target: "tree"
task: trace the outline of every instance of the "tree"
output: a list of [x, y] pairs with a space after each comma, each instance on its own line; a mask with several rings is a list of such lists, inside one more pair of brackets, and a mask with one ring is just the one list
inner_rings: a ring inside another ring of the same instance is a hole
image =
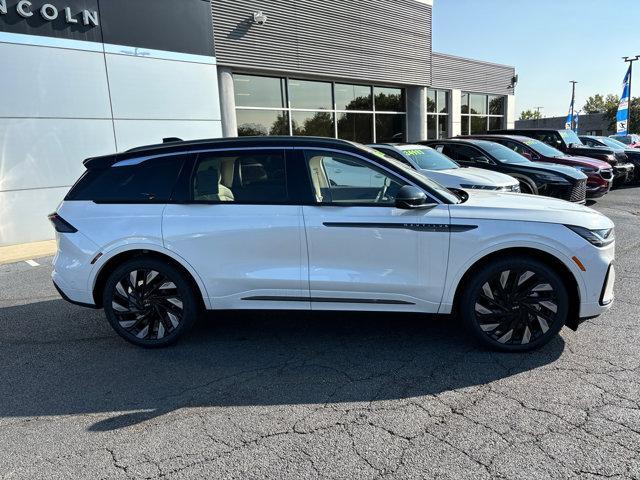
[[[615, 132], [616, 130], [616, 118], [619, 101], [619, 97], [615, 95], [608, 95], [605, 104], [605, 112], [604, 110], [605, 117], [609, 122], [609, 128]], [[630, 111], [628, 127], [629, 133], [636, 133], [640, 131], [640, 97], [634, 97], [630, 105]]]
[[587, 100], [583, 107], [582, 111], [587, 114], [600, 113], [605, 113], [613, 108], [617, 108], [619, 101], [619, 97], [613, 94], [609, 94], [605, 97], [600, 94], [595, 94], [587, 99]]
[[519, 120], [529, 120], [533, 119], [536, 120], [542, 118], [540, 113], [539, 110], [533, 110], [529, 109], [521, 112]]

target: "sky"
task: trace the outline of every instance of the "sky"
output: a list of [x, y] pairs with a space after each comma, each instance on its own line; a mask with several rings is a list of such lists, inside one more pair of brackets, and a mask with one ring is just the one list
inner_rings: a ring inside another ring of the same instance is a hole
[[[540, 106], [543, 116], [562, 116], [568, 113], [571, 94], [570, 80], [576, 80], [576, 109], [582, 108], [587, 98], [594, 94], [622, 93], [622, 81], [628, 65], [623, 62], [622, 57], [640, 55], [640, 0], [434, 0], [433, 17], [433, 51], [515, 66], [519, 79], [516, 90], [516, 116], [522, 111]], [[640, 60], [634, 64], [633, 97], [640, 96]], [[633, 15], [635, 20], [626, 24], [626, 15]]]

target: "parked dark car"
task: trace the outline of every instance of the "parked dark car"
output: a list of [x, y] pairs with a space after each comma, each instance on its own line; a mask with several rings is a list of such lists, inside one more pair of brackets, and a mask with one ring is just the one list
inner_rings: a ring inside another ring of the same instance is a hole
[[541, 162], [532, 162], [523, 156], [504, 146], [487, 140], [471, 139], [449, 139], [417, 142], [434, 148], [462, 165], [479, 167], [509, 175], [519, 180], [522, 193], [536, 194], [558, 198], [573, 202], [585, 203], [586, 199], [586, 187], [587, 179], [586, 175], [572, 167]]
[[623, 143], [611, 137], [597, 136], [582, 136], [581, 134], [580, 138], [583, 143], [590, 147], [615, 149], [613, 150], [625, 152], [630, 162], [634, 164], [634, 180], [636, 183], [640, 182], [640, 149], [629, 147]]
[[495, 134], [520, 135], [530, 137], [541, 141], [569, 155], [584, 156], [604, 161], [612, 165], [614, 173], [614, 179], [623, 183], [632, 179], [634, 167], [632, 163], [629, 162], [626, 154], [622, 152], [616, 152], [612, 149], [594, 148], [584, 145], [580, 140], [576, 133], [571, 130], [562, 129], [529, 128], [525, 129], [492, 130], [488, 133]]
[[597, 198], [603, 196], [610, 190], [613, 179], [613, 171], [611, 165], [606, 162], [592, 158], [567, 155], [551, 146], [538, 140], [524, 136], [510, 135], [495, 135], [487, 134], [462, 137], [458, 138], [474, 138], [492, 141], [499, 143], [522, 155], [532, 161], [560, 164], [573, 167], [583, 172], [587, 177], [587, 198]]
[[611, 138], [617, 140], [622, 143], [631, 148], [640, 148], [640, 135], [636, 134], [632, 134], [624, 135], [614, 134], [616, 135], [611, 135], [607, 138]]

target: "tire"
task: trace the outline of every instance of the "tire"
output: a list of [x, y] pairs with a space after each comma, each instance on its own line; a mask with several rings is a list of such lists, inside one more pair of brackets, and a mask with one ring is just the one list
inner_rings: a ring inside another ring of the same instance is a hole
[[519, 179], [520, 189], [521, 193], [526, 194], [537, 194], [537, 191], [532, 185], [529, 181], [523, 179]]
[[136, 345], [147, 348], [158, 348], [173, 344], [189, 331], [198, 316], [199, 307], [193, 287], [183, 273], [171, 265], [154, 258], [139, 257], [127, 261], [115, 269], [107, 279], [103, 295], [103, 304], [107, 318], [113, 329], [126, 340]]
[[567, 320], [569, 304], [569, 295], [562, 279], [558, 273], [546, 264], [532, 257], [517, 256], [511, 258], [495, 260], [472, 274], [464, 288], [458, 308], [466, 327], [480, 343], [495, 350], [517, 352], [532, 350], [544, 345], [557, 335]]

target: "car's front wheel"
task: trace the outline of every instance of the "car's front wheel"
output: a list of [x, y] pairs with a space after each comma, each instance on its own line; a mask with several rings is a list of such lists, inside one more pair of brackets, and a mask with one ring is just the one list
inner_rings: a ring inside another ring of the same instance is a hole
[[492, 348], [507, 351], [524, 351], [537, 348], [549, 342], [560, 330], [565, 323], [568, 315], [569, 296], [561, 276], [552, 268], [539, 260], [523, 256], [499, 260], [484, 266], [472, 274], [460, 299], [459, 310], [468, 328], [481, 343]]
[[107, 318], [114, 330], [126, 340], [139, 346], [152, 348], [166, 346], [175, 342], [189, 330], [198, 315], [198, 305], [193, 289], [184, 274], [173, 266], [154, 258], [135, 258], [127, 261], [114, 270], [106, 281], [103, 297], [103, 303]]

